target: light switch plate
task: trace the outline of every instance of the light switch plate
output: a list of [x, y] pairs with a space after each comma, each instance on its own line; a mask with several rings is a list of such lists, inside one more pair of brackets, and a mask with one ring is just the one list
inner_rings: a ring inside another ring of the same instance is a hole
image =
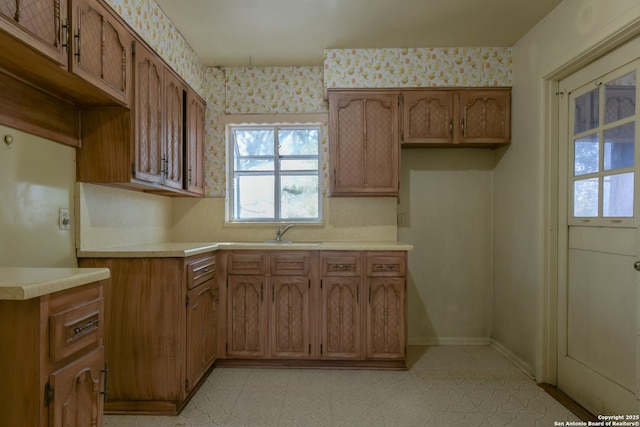
[[69, 210], [66, 208], [59, 208], [59, 216], [58, 221], [59, 229], [62, 230], [68, 230], [70, 229], [71, 221], [69, 214]]

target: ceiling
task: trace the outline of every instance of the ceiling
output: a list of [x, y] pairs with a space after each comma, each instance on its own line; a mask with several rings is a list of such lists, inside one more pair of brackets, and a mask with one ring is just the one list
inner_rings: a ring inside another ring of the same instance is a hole
[[491, 47], [512, 46], [562, 0], [187, 0], [156, 0], [166, 14], [206, 66], [256, 66], [323, 65], [323, 49], [366, 48], [454, 47]]

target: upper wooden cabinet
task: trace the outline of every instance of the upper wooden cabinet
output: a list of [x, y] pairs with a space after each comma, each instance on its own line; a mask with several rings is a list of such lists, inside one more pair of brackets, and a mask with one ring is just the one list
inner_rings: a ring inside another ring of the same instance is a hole
[[203, 152], [204, 148], [204, 102], [149, 49], [142, 43], [136, 43], [133, 72], [135, 85], [133, 105], [131, 109], [112, 107], [85, 109], [81, 113], [82, 145], [78, 152], [78, 180], [83, 182], [106, 183], [137, 190], [172, 196], [189, 196], [202, 197], [204, 190]]
[[74, 73], [119, 101], [124, 105], [129, 105], [130, 101], [131, 75], [131, 57], [130, 52], [133, 36], [107, 9], [95, 0], [71, 0], [71, 27], [67, 29], [70, 49], [70, 69]]
[[0, 0], [0, 28], [10, 34], [17, 39], [30, 46], [57, 63], [66, 68], [68, 59], [66, 28], [62, 29], [67, 20], [68, 12], [67, 7], [69, 3], [65, 0], [33, 0], [29, 1], [9, 0]]
[[403, 147], [450, 147], [454, 146], [484, 148], [493, 148], [510, 143], [510, 88], [491, 88], [489, 89], [461, 89], [457, 90], [441, 89], [421, 89], [402, 91], [400, 96], [402, 108], [402, 121], [401, 142]]
[[130, 76], [131, 58], [130, 47], [133, 36], [117, 15], [97, 0], [31, 0], [27, 1], [9, 0], [0, 0], [0, 69], [15, 75], [49, 92], [82, 105], [101, 105], [110, 104], [129, 105], [131, 92]]
[[489, 89], [485, 90], [459, 91], [459, 108], [461, 121], [460, 134], [460, 144], [489, 145], [503, 145], [510, 142], [511, 98], [511, 89]]
[[329, 96], [329, 119], [331, 195], [336, 196], [367, 195], [367, 196], [382, 195], [390, 196], [397, 195], [399, 190], [399, 156], [398, 125], [399, 121], [398, 106], [398, 92], [392, 91], [330, 91]]
[[205, 102], [190, 88], [187, 92], [187, 113], [186, 134], [187, 138], [185, 142], [186, 146], [186, 187], [189, 192], [200, 195], [204, 195], [204, 181], [205, 177], [204, 166], [205, 123], [205, 117], [206, 107]]

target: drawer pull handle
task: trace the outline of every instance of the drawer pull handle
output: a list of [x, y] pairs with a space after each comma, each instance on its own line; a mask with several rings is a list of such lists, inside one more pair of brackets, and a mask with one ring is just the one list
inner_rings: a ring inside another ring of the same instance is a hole
[[352, 265], [338, 264], [334, 264], [336, 265], [332, 265], [332, 270], [337, 270], [341, 271], [350, 270], [352, 269]]
[[99, 322], [99, 318], [88, 322], [81, 326], [77, 327], [74, 328], [74, 334], [78, 334], [81, 333], [87, 329], [94, 327], [98, 327], [97, 326]]
[[376, 265], [375, 270], [378, 271], [395, 271], [397, 270], [397, 266], [395, 265]]

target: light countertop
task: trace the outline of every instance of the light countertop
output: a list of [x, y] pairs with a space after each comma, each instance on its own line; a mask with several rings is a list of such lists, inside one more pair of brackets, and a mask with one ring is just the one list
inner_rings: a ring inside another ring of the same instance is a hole
[[38, 268], [16, 267], [0, 267], [0, 300], [25, 300], [80, 286], [97, 281], [109, 278], [111, 274], [107, 268]]
[[174, 257], [186, 257], [219, 250], [322, 250], [387, 251], [408, 251], [413, 249], [413, 245], [397, 242], [304, 242], [282, 243], [254, 242], [170, 242], [163, 243], [116, 247], [85, 250], [78, 250], [77, 257], [82, 258], [121, 258]]

